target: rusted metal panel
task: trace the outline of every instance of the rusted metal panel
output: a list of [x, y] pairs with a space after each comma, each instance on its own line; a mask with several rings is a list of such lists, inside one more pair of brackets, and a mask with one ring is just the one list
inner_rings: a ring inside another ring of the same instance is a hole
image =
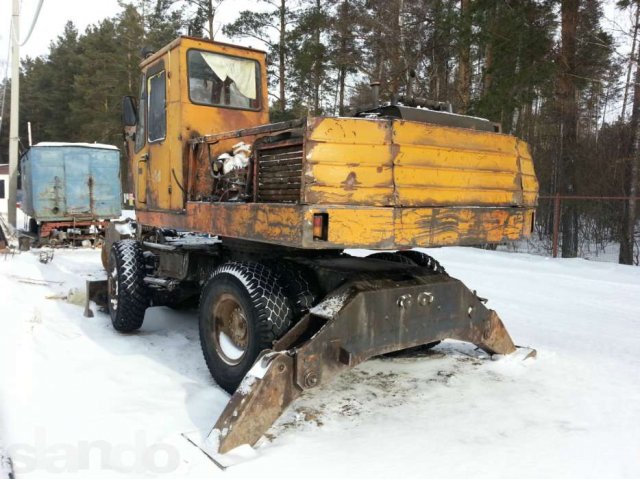
[[[306, 208], [304, 212], [304, 228], [301, 243], [302, 248], [351, 248], [361, 244], [360, 248], [389, 249], [394, 248], [395, 244], [394, 208], [324, 206], [314, 205]], [[328, 242], [313, 240], [313, 216], [317, 213], [328, 213]]]
[[303, 143], [299, 139], [293, 143], [289, 142], [282, 144], [260, 146], [254, 156], [257, 162], [255, 185], [256, 192], [255, 199], [259, 202], [299, 202], [302, 183], [303, 149]]
[[407, 208], [396, 210], [397, 214], [395, 224], [395, 242], [397, 247], [464, 245], [476, 245], [486, 243], [497, 243], [516, 240], [524, 236], [527, 222], [534, 209], [465, 208]]
[[393, 206], [532, 206], [536, 204], [537, 184], [527, 145], [512, 136], [401, 120], [326, 118], [309, 119], [307, 131], [304, 202], [311, 204], [340, 204]]
[[105, 221], [72, 221], [60, 222], [45, 222], [41, 224], [40, 229], [38, 233], [41, 238], [46, 238], [50, 236], [52, 231], [58, 229], [58, 230], [72, 228], [83, 229], [87, 229], [93, 226], [100, 230], [104, 230], [109, 223]]
[[525, 195], [531, 187], [528, 176], [533, 175], [532, 164], [528, 163], [527, 170], [523, 171], [524, 158], [527, 154], [526, 144], [512, 136], [489, 132], [482, 132], [437, 125], [395, 120], [393, 126], [393, 141], [397, 148], [397, 154], [394, 160], [394, 175], [398, 205], [409, 206], [535, 206], [535, 198]]
[[100, 218], [105, 219], [119, 217], [121, 213], [121, 195], [119, 151], [115, 147], [107, 146], [94, 146], [83, 144], [50, 144], [33, 145], [22, 158], [21, 167], [24, 194], [21, 208], [28, 215], [40, 221], [68, 221], [94, 219]]
[[391, 121], [354, 118], [313, 118], [308, 120], [306, 135], [306, 161], [304, 171], [305, 186], [303, 194], [303, 202], [310, 204], [341, 204], [387, 206], [394, 204], [394, 191], [392, 167], [394, 154], [391, 141]]
[[[516, 240], [530, 234], [534, 209], [504, 208], [411, 208], [304, 205], [269, 203], [226, 203], [188, 202], [186, 212], [182, 214], [158, 211], [138, 211], [138, 219], [140, 224], [192, 230], [215, 235], [276, 244], [290, 247], [316, 249], [359, 248], [383, 249], [456, 245], [469, 245]], [[317, 213], [328, 213], [328, 241], [313, 240], [313, 215]]]

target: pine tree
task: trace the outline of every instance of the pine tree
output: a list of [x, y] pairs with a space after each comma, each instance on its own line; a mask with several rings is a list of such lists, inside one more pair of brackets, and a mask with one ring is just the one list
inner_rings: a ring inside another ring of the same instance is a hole
[[340, 116], [345, 115], [346, 97], [346, 86], [348, 75], [358, 72], [359, 51], [356, 36], [356, 30], [360, 14], [360, 6], [356, 0], [335, 0], [338, 2], [329, 21], [329, 39], [328, 43], [329, 57], [337, 76], [337, 109]]
[[329, 57], [326, 45], [329, 21], [329, 15], [322, 5], [320, 0], [309, 0], [302, 3], [301, 8], [296, 15], [297, 22], [290, 35], [290, 44], [292, 59], [292, 88], [294, 96], [294, 103], [303, 103], [309, 106], [309, 114], [318, 115], [322, 113], [322, 97], [333, 90], [328, 73], [329, 65]]
[[[633, 97], [631, 118], [629, 124], [629, 136], [628, 147], [624, 156], [624, 174], [623, 191], [625, 195], [629, 196], [629, 200], [624, 205], [622, 226], [619, 237], [620, 241], [619, 263], [631, 265], [634, 261], [635, 230], [638, 216], [637, 209], [637, 202], [634, 197], [638, 196], [640, 161], [640, 71], [638, 67], [640, 60], [640, 51], [636, 56], [636, 66], [635, 79], [632, 90]], [[636, 0], [622, 0], [617, 3], [621, 9], [635, 9], [634, 42], [640, 26], [640, 2]]]

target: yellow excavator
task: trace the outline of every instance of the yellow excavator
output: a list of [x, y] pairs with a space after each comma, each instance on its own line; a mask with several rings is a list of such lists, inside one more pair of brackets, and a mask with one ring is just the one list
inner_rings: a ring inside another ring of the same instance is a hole
[[[136, 223], [111, 222], [102, 254], [108, 280], [88, 283], [88, 297], [107, 308], [116, 331], [131, 332], [141, 327], [147, 306], [199, 303], [199, 332], [204, 359], [216, 382], [233, 396], [208, 438], [220, 454], [244, 444], [253, 445], [295, 399], [331, 381], [335, 376], [371, 357], [423, 345], [429, 347], [446, 338], [470, 342], [491, 354], [510, 354], [517, 349], [497, 314], [485, 307], [484, 300], [448, 274], [434, 258], [413, 248], [498, 243], [520, 240], [532, 233], [538, 186], [528, 145], [485, 119], [453, 114], [449, 105], [407, 95], [381, 105], [373, 88], [373, 102], [344, 117], [321, 116], [269, 124], [265, 53], [258, 50], [183, 36], [143, 60], [140, 98], [125, 97], [122, 104], [129, 174], [135, 200]], [[364, 258], [349, 255], [345, 249], [381, 250]]]

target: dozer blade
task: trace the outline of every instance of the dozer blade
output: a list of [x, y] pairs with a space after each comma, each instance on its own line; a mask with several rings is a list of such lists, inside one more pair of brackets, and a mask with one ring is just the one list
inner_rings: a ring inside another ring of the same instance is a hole
[[425, 344], [445, 338], [471, 342], [490, 354], [512, 354], [516, 348], [498, 315], [484, 306], [482, 300], [457, 280], [445, 274], [424, 276], [401, 282], [392, 280], [360, 281], [349, 282], [328, 296], [276, 343], [273, 350], [264, 351], [232, 397], [211, 432], [209, 440], [223, 454], [243, 444], [254, 445], [292, 402], [306, 391], [328, 383], [341, 372], [352, 368], [371, 357]]

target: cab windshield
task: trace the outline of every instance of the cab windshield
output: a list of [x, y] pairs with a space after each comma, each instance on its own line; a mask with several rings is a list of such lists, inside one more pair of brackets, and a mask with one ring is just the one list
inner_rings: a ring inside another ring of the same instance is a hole
[[197, 50], [190, 50], [187, 55], [189, 82], [189, 96], [193, 103], [216, 106], [256, 110], [260, 108], [258, 96], [259, 92], [259, 63], [253, 60], [246, 59]]

